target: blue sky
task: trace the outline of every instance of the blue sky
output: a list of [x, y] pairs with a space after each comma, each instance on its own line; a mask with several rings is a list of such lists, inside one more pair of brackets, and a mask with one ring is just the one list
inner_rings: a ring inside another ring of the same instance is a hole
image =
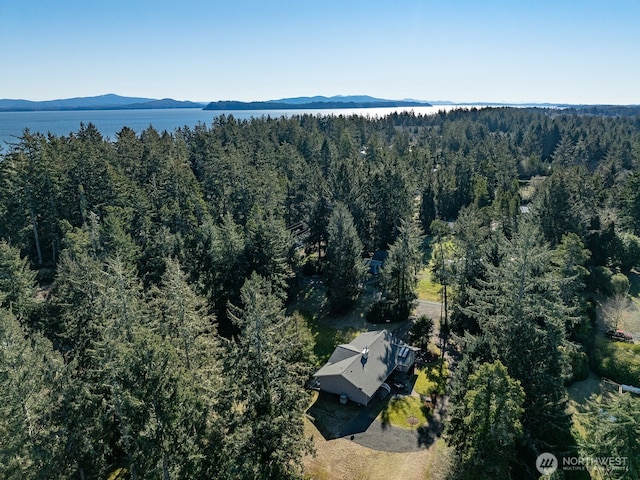
[[316, 0], [180, 0], [112, 0], [106, 1], [46, 0], [0, 0], [0, 98], [21, 98], [37, 100], [116, 93], [122, 95], [207, 101], [224, 99], [261, 100], [295, 96], [365, 94], [391, 99], [414, 98], [426, 100], [640, 104], [640, 0], [503, 0], [390, 0], [386, 1]]

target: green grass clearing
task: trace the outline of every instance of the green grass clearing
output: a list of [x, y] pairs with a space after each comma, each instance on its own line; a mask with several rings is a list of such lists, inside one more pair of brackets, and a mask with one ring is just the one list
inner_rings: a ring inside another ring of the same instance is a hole
[[403, 396], [390, 399], [377, 417], [383, 424], [388, 424], [403, 428], [413, 429], [424, 425], [428, 420], [429, 410], [420, 397], [414, 396]]
[[448, 365], [445, 361], [441, 372], [440, 361], [436, 361], [425, 365], [424, 367], [416, 369], [416, 377], [413, 389], [420, 395], [427, 395], [434, 393], [441, 395], [444, 394], [447, 379], [449, 375]]
[[418, 277], [417, 293], [420, 300], [424, 300], [438, 302], [441, 300], [441, 285], [433, 281], [430, 269], [427, 267], [419, 272]]
[[575, 382], [567, 387], [567, 391], [569, 398], [568, 409], [569, 413], [573, 414], [586, 405], [588, 399], [593, 395], [599, 394], [601, 390], [600, 377], [591, 372], [587, 379]]
[[314, 345], [313, 349], [317, 360], [318, 366], [324, 364], [329, 358], [337, 345], [341, 344], [348, 343], [360, 333], [359, 330], [351, 327], [344, 329], [338, 329], [322, 323], [314, 316], [295, 310], [292, 315], [303, 319], [313, 338]]

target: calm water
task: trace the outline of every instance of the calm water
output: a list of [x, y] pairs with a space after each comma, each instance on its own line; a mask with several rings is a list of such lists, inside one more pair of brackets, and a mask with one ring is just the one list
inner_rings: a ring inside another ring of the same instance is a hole
[[350, 115], [354, 114], [373, 117], [377, 116], [381, 117], [397, 111], [413, 111], [417, 114], [432, 114], [442, 110], [465, 107], [464, 106], [445, 106], [382, 108], [308, 110], [265, 110], [243, 111], [206, 111], [199, 109], [120, 110], [70, 111], [40, 112], [0, 112], [0, 151], [7, 152], [7, 143], [17, 143], [16, 137], [20, 136], [26, 127], [33, 132], [50, 133], [60, 136], [67, 135], [78, 130], [81, 123], [93, 123], [104, 136], [114, 140], [117, 134], [125, 125], [139, 133], [151, 125], [160, 132], [165, 130], [172, 132], [177, 128], [185, 126], [193, 127], [200, 123], [210, 125], [215, 117], [224, 114], [232, 114], [235, 118], [242, 119], [266, 116], [276, 117], [308, 113], [314, 115]]

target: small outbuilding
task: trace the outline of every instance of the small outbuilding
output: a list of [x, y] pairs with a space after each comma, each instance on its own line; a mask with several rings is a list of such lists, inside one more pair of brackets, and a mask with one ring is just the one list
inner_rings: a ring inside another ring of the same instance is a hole
[[315, 373], [313, 387], [322, 391], [338, 395], [343, 399], [347, 398], [352, 401], [366, 406], [385, 382], [395, 371], [408, 372], [414, 368], [418, 348], [409, 346], [387, 330], [381, 330], [362, 333], [348, 344], [341, 344], [336, 348], [326, 364]]
[[369, 274], [378, 275], [386, 260], [388, 256], [388, 252], [384, 250], [378, 250], [373, 254], [371, 258], [367, 258], [364, 262]]

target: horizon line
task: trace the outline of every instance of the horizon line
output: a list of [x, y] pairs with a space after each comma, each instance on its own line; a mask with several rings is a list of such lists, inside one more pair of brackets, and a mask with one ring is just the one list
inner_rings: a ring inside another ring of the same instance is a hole
[[321, 97], [329, 99], [335, 98], [356, 97], [369, 97], [377, 100], [427, 103], [433, 106], [444, 105], [503, 105], [507, 106], [512, 105], [516, 106], [539, 105], [562, 106], [618, 106], [625, 107], [640, 106], [640, 103], [618, 103], [604, 102], [586, 103], [582, 102], [578, 103], [533, 100], [527, 101], [476, 100], [425, 100], [412, 97], [396, 98], [390, 98], [376, 97], [366, 94], [338, 94], [329, 96], [325, 95], [300, 95], [289, 97], [274, 98], [265, 100], [235, 100], [230, 98], [213, 100], [191, 100], [189, 99], [179, 100], [173, 97], [166, 97], [158, 98], [142, 96], [124, 95], [111, 92], [103, 94], [53, 98], [42, 100], [35, 100], [24, 98], [0, 98], [0, 101], [20, 101], [38, 103], [95, 98], [114, 96], [122, 98], [131, 98], [142, 99], [150, 101], [167, 100], [196, 103], [206, 105], [210, 103], [230, 101], [244, 103], [269, 102], [276, 102], [296, 98], [308, 98]]

